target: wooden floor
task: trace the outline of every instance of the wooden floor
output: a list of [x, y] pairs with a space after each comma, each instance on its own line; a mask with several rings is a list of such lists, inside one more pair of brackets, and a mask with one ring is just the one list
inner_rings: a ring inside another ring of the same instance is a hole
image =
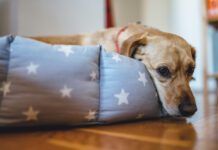
[[159, 149], [174, 149], [178, 150], [182, 149], [187, 150], [187, 149], [206, 150], [218, 150], [218, 101], [216, 101], [214, 97], [210, 97], [208, 101], [210, 103], [205, 107], [202, 106], [204, 98], [200, 95], [196, 96], [198, 107], [198, 111], [192, 118], [186, 119], [182, 118], [176, 119], [165, 119], [142, 121], [131, 123], [126, 123], [103, 126], [95, 126], [83, 128], [60, 129], [48, 130], [21, 131], [17, 132], [12, 131], [0, 132], [0, 150], [63, 150], [67, 149], [90, 150], [139, 150], [146, 149], [150, 150]]

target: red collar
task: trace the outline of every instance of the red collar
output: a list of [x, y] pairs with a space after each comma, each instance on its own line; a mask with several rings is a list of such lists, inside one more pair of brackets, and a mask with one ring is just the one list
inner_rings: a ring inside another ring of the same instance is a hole
[[116, 52], [119, 53], [120, 53], [119, 41], [119, 37], [121, 33], [125, 31], [128, 27], [129, 26], [124, 26], [126, 27], [121, 28], [118, 32], [115, 38], [115, 44]]

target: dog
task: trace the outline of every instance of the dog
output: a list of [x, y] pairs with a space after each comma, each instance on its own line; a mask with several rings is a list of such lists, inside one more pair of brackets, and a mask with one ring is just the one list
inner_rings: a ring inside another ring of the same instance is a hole
[[52, 44], [86, 45], [102, 45], [106, 50], [111, 51], [116, 51], [121, 54], [134, 58], [144, 63], [152, 77], [154, 81], [163, 107], [167, 114], [171, 116], [183, 116], [187, 117], [191, 116], [196, 112], [197, 108], [196, 104], [195, 99], [191, 90], [189, 83], [193, 78], [192, 76], [195, 69], [195, 58], [196, 52], [194, 48], [182, 38], [174, 34], [163, 32], [159, 30], [139, 24], [132, 23], [123, 27], [116, 27], [103, 30], [94, 33], [88, 34], [81, 34], [69, 36], [54, 36], [36, 37], [32, 37], [33, 39]]

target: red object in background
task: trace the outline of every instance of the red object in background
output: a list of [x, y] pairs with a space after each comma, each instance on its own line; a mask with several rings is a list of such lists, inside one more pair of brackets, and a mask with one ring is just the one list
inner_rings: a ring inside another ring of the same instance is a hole
[[207, 0], [207, 7], [208, 11], [207, 9], [208, 16], [208, 19], [211, 20], [218, 20], [218, 0]]
[[106, 8], [105, 6], [106, 10], [106, 28], [113, 27], [114, 25], [113, 17], [112, 13], [111, 0], [106, 0], [105, 2]]

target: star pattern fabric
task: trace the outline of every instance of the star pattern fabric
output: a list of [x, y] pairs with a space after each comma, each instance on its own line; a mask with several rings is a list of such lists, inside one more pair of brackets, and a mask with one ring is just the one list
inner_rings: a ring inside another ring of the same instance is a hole
[[9, 81], [4, 82], [2, 84], [2, 88], [1, 86], [0, 91], [4, 92], [3, 93], [3, 96], [5, 96], [10, 92], [11, 82]]
[[146, 115], [143, 113], [139, 113], [136, 117], [136, 119], [141, 119]]
[[[146, 114], [152, 114], [159, 115], [158, 107], [158, 95], [150, 77], [144, 65], [138, 61], [118, 54], [113, 52], [104, 51], [100, 46], [89, 46], [51, 45], [19, 37], [16, 37], [15, 41], [9, 48], [14, 50], [10, 52], [10, 56], [8, 68], [8, 72], [6, 73], [7, 79], [0, 75], [0, 97], [1, 102], [0, 115], [5, 118], [0, 120], [0, 126], [6, 119], [7, 123], [14, 122], [9, 119], [21, 120], [20, 124], [31, 121], [37, 121], [41, 124], [46, 123], [50, 124], [55, 123], [60, 124], [65, 123], [71, 125], [83, 123], [85, 119], [87, 123], [92, 123], [101, 122], [106, 123], [111, 122], [133, 120], [145, 118]], [[0, 61], [0, 67], [7, 63]], [[1, 47], [1, 38], [0, 41], [0, 55], [2, 50]], [[16, 106], [12, 105], [14, 100]]]
[[113, 55], [112, 59], [116, 62], [120, 62], [121, 60], [120, 56], [117, 54], [113, 54]]
[[26, 68], [28, 72], [28, 74], [37, 74], [37, 70], [39, 66], [38, 64], [35, 64], [31, 62]]
[[92, 81], [97, 79], [97, 75], [95, 71], [92, 71], [90, 75]]
[[129, 94], [130, 93], [125, 92], [125, 90], [123, 89], [120, 90], [122, 91], [118, 94], [113, 95], [118, 99], [118, 105], [125, 104], [129, 104], [129, 102], [127, 98]]
[[59, 46], [55, 46], [59, 52], [65, 53], [63, 54], [67, 57], [71, 55], [69, 54], [74, 54], [74, 51], [73, 51], [71, 46], [67, 45], [63, 45]]
[[[153, 108], [158, 105], [156, 100], [158, 99], [155, 95], [155, 90], [151, 89], [153, 85], [151, 77], [148, 72], [143, 63], [139, 61], [121, 56], [117, 54], [120, 58], [122, 63], [120, 63], [119, 58], [116, 62], [116, 53], [105, 52], [102, 57], [106, 59], [102, 59], [102, 66], [103, 70], [100, 74], [100, 82], [102, 86], [101, 89], [101, 107], [102, 111], [100, 116], [100, 120], [112, 122], [129, 120], [128, 119], [132, 118], [134, 120], [142, 117], [144, 119], [158, 109]], [[113, 96], [113, 98], [110, 97]]]
[[67, 98], [65, 97], [70, 98], [71, 97], [71, 93], [73, 89], [68, 87], [65, 85], [64, 86], [62, 89], [60, 89], [61, 94], [63, 98]]
[[145, 87], [147, 81], [145, 75], [145, 73], [139, 72], [138, 71], [139, 75], [138, 81], [142, 82]]
[[38, 119], [39, 110], [38, 112], [36, 109], [35, 111], [31, 105], [26, 112], [25, 110], [22, 114], [26, 116], [26, 121], [37, 121]]
[[89, 110], [88, 114], [84, 117], [89, 121], [97, 120], [96, 119], [97, 112], [94, 110]]

